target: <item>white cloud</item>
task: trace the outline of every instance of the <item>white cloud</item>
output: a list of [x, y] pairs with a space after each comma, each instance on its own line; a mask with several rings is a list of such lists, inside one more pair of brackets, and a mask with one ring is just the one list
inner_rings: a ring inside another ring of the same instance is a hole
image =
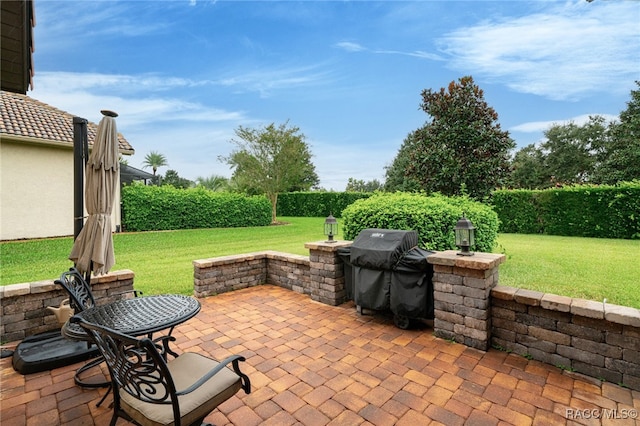
[[[235, 121], [247, 119], [242, 111], [230, 111], [183, 100], [172, 96], [167, 91], [171, 89], [197, 86], [198, 84], [185, 79], [175, 78], [162, 78], [158, 76], [143, 75], [139, 76], [89, 73], [45, 72], [39, 74], [38, 84], [30, 96], [72, 114], [81, 115], [85, 114], [98, 116], [101, 109], [110, 109], [120, 113], [120, 121], [134, 126], [149, 125], [153, 123], [172, 121], [200, 121], [204, 122]], [[144, 88], [145, 97], [139, 93]], [[86, 119], [98, 121], [91, 116]]]
[[555, 100], [572, 100], [579, 99], [588, 93], [616, 90], [624, 93], [639, 75], [638, 60], [640, 29], [637, 19], [640, 13], [640, 4], [636, 2], [599, 2], [589, 3], [582, 0], [576, 0], [561, 4], [549, 2], [545, 12], [514, 18], [498, 18], [455, 30], [441, 38], [439, 42], [442, 52], [451, 56], [451, 67], [473, 74], [478, 74], [506, 85], [515, 91], [543, 96]]
[[566, 119], [549, 121], [539, 121], [523, 123], [512, 127], [508, 130], [511, 132], [536, 133], [544, 132], [554, 125], [566, 125], [570, 123], [581, 126], [588, 122], [590, 116], [600, 115], [608, 122], [619, 120], [617, 116], [609, 114], [585, 114]]
[[357, 43], [349, 42], [340, 42], [335, 44], [335, 47], [345, 50], [349, 52], [362, 52], [364, 51], [376, 54], [397, 55], [410, 56], [425, 59], [442, 61], [443, 57], [439, 55], [419, 50], [411, 51], [387, 50], [378, 50], [370, 49]]
[[355, 52], [367, 50], [366, 48], [357, 43], [349, 42], [340, 42], [335, 44], [335, 46], [344, 50], [351, 52]]
[[299, 66], [275, 68], [272, 69], [264, 68], [211, 81], [209, 83], [233, 88], [237, 93], [252, 92], [257, 92], [264, 98], [271, 96], [274, 91], [282, 90], [297, 89], [304, 87], [323, 85], [328, 85], [332, 79], [330, 71], [322, 71], [322, 65], [310, 65], [308, 66]]

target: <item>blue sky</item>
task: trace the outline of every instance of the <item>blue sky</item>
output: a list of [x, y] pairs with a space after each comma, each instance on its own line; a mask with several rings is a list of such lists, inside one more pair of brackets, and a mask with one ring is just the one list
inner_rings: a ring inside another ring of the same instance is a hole
[[640, 73], [640, 2], [623, 0], [521, 1], [230, 1], [175, 0], [139, 1], [71, 1], [35, 0], [35, 87], [27, 95], [97, 123], [102, 109], [118, 111], [117, 128], [137, 150], [128, 164], [141, 168], [145, 155], [154, 150], [165, 155], [170, 169], [191, 180], [216, 174], [231, 177], [231, 169], [217, 158], [228, 154], [235, 146], [230, 142], [238, 125], [253, 127], [288, 122], [305, 133], [323, 189], [344, 190], [349, 178], [383, 181], [385, 172], [408, 133], [422, 126], [429, 117], [419, 109], [422, 89], [438, 89], [468, 74], [484, 91], [486, 101], [498, 112], [499, 122], [520, 147], [540, 141], [551, 123], [582, 122], [595, 113], [613, 119], [624, 109]]

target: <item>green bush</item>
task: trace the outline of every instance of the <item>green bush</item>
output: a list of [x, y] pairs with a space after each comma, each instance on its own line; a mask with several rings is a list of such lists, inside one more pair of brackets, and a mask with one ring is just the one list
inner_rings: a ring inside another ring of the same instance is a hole
[[439, 195], [426, 196], [417, 194], [401, 193], [388, 194], [378, 193], [369, 198], [356, 201], [342, 211], [342, 228], [344, 239], [352, 240], [364, 229], [371, 228], [413, 230], [418, 231], [420, 247], [429, 250], [441, 251], [451, 249], [456, 249], [454, 229], [456, 223], [463, 213], [476, 226], [475, 251], [491, 252], [496, 243], [499, 224], [497, 215], [490, 207], [463, 197], [447, 197]]
[[501, 221], [501, 232], [514, 233], [540, 233], [553, 235], [607, 238], [640, 239], [640, 181], [623, 183], [613, 186], [582, 185], [544, 190], [503, 190], [495, 191], [492, 196], [492, 204]]
[[521, 190], [501, 190], [493, 192], [492, 201], [493, 208], [499, 216], [501, 225], [500, 232], [509, 233], [519, 233], [534, 234], [543, 233], [543, 227], [538, 212], [540, 210], [538, 197], [535, 194], [541, 191]]
[[269, 201], [263, 196], [248, 197], [241, 194], [213, 192], [203, 188], [177, 189], [171, 186], [156, 186], [130, 185], [122, 188], [122, 223], [125, 231], [173, 230], [182, 229], [235, 227], [256, 226], [268, 226], [271, 222], [271, 206]]
[[351, 204], [356, 200], [370, 197], [372, 193], [352, 192], [292, 192], [278, 195], [277, 212], [277, 216], [308, 217], [325, 217], [331, 214], [336, 217], [340, 217], [344, 208]]

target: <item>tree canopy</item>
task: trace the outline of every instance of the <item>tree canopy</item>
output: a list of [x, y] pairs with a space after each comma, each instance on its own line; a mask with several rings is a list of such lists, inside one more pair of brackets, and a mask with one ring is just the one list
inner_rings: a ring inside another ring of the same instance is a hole
[[640, 81], [636, 81], [637, 90], [632, 90], [630, 94], [631, 99], [627, 104], [627, 108], [620, 113], [619, 122], [611, 124], [609, 143], [601, 156], [599, 166], [595, 173], [595, 179], [601, 183], [612, 184], [621, 181], [629, 181], [640, 178]]
[[272, 206], [272, 222], [276, 222], [276, 211], [278, 194], [294, 188], [301, 190], [308, 190], [319, 182], [314, 166], [311, 161], [311, 154], [305, 137], [296, 126], [289, 127], [287, 122], [276, 127], [274, 123], [262, 128], [252, 128], [239, 126], [235, 131], [237, 138], [230, 141], [238, 147], [226, 157], [219, 157], [234, 169], [232, 179], [241, 188], [252, 189], [267, 196]]
[[229, 179], [223, 176], [215, 175], [215, 174], [208, 177], [202, 177], [200, 176], [196, 178], [196, 185], [200, 186], [215, 192], [221, 192], [227, 190], [229, 187]]
[[[486, 103], [483, 92], [474, 82], [472, 76], [465, 76], [438, 91], [427, 89], [423, 91], [421, 109], [429, 115], [427, 123], [407, 137], [400, 153], [407, 158], [397, 159], [387, 172], [387, 176], [402, 177], [402, 183], [411, 185], [415, 182], [419, 183], [420, 189], [430, 192], [439, 192], [446, 195], [458, 195], [466, 192], [476, 199], [487, 195], [495, 188], [503, 185], [509, 173], [509, 151], [516, 146], [507, 131], [501, 131], [497, 112]], [[392, 170], [394, 165], [405, 170]], [[398, 188], [387, 188], [393, 190]]]
[[383, 189], [383, 185], [376, 179], [370, 181], [366, 181], [357, 179], [350, 177], [344, 192], [374, 192]]
[[183, 189], [193, 187], [193, 182], [190, 180], [179, 176], [178, 172], [171, 169], [166, 172], [164, 177], [162, 181], [162, 185], [170, 185], [176, 188]]
[[[512, 162], [513, 170], [510, 179], [509, 186], [517, 188], [542, 189], [552, 186], [587, 183], [600, 184], [615, 184], [619, 182], [640, 179], [640, 90], [631, 90], [631, 98], [626, 109], [620, 113], [619, 121], [607, 122], [603, 116], [590, 116], [588, 121], [581, 125], [571, 122], [564, 124], [555, 124], [544, 132], [545, 140], [537, 145], [529, 145], [516, 153]], [[640, 82], [635, 83], [640, 87]]]

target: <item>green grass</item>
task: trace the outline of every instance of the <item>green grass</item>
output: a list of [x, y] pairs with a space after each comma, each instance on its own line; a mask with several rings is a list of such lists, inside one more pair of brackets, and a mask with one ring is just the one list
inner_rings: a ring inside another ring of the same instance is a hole
[[[303, 247], [305, 243], [324, 239], [323, 232], [324, 218], [281, 218], [280, 221], [290, 222], [286, 225], [262, 227], [209, 229], [114, 234], [114, 249], [117, 263], [111, 270], [130, 269], [135, 272], [135, 288], [147, 294], [174, 293], [193, 294], [193, 260], [265, 250], [273, 250], [302, 255], [308, 254], [308, 250]], [[73, 243], [73, 238], [61, 238], [0, 243], [1, 285], [43, 280], [55, 278], [74, 264], [67, 259]]]
[[[500, 234], [496, 251], [506, 254], [507, 260], [500, 268], [500, 284], [568, 296], [600, 301], [606, 298], [611, 303], [640, 308], [640, 292], [638, 288], [640, 273], [640, 241], [579, 238], [534, 235]], [[114, 234], [116, 261], [113, 270], [130, 269], [135, 272], [135, 287], [147, 294], [170, 293], [193, 294], [193, 260], [265, 250], [273, 250], [296, 254], [307, 255], [304, 243], [325, 239], [322, 234], [324, 218], [278, 218], [289, 225], [246, 228], [210, 229]], [[54, 279], [73, 264], [67, 258], [72, 246], [72, 238], [50, 239], [0, 243], [0, 285]]]
[[500, 284], [502, 285], [591, 300], [602, 301], [606, 298], [608, 303], [640, 308], [640, 240], [628, 240], [567, 237], [542, 235], [500, 234], [495, 252], [505, 253], [507, 260], [500, 268]]

